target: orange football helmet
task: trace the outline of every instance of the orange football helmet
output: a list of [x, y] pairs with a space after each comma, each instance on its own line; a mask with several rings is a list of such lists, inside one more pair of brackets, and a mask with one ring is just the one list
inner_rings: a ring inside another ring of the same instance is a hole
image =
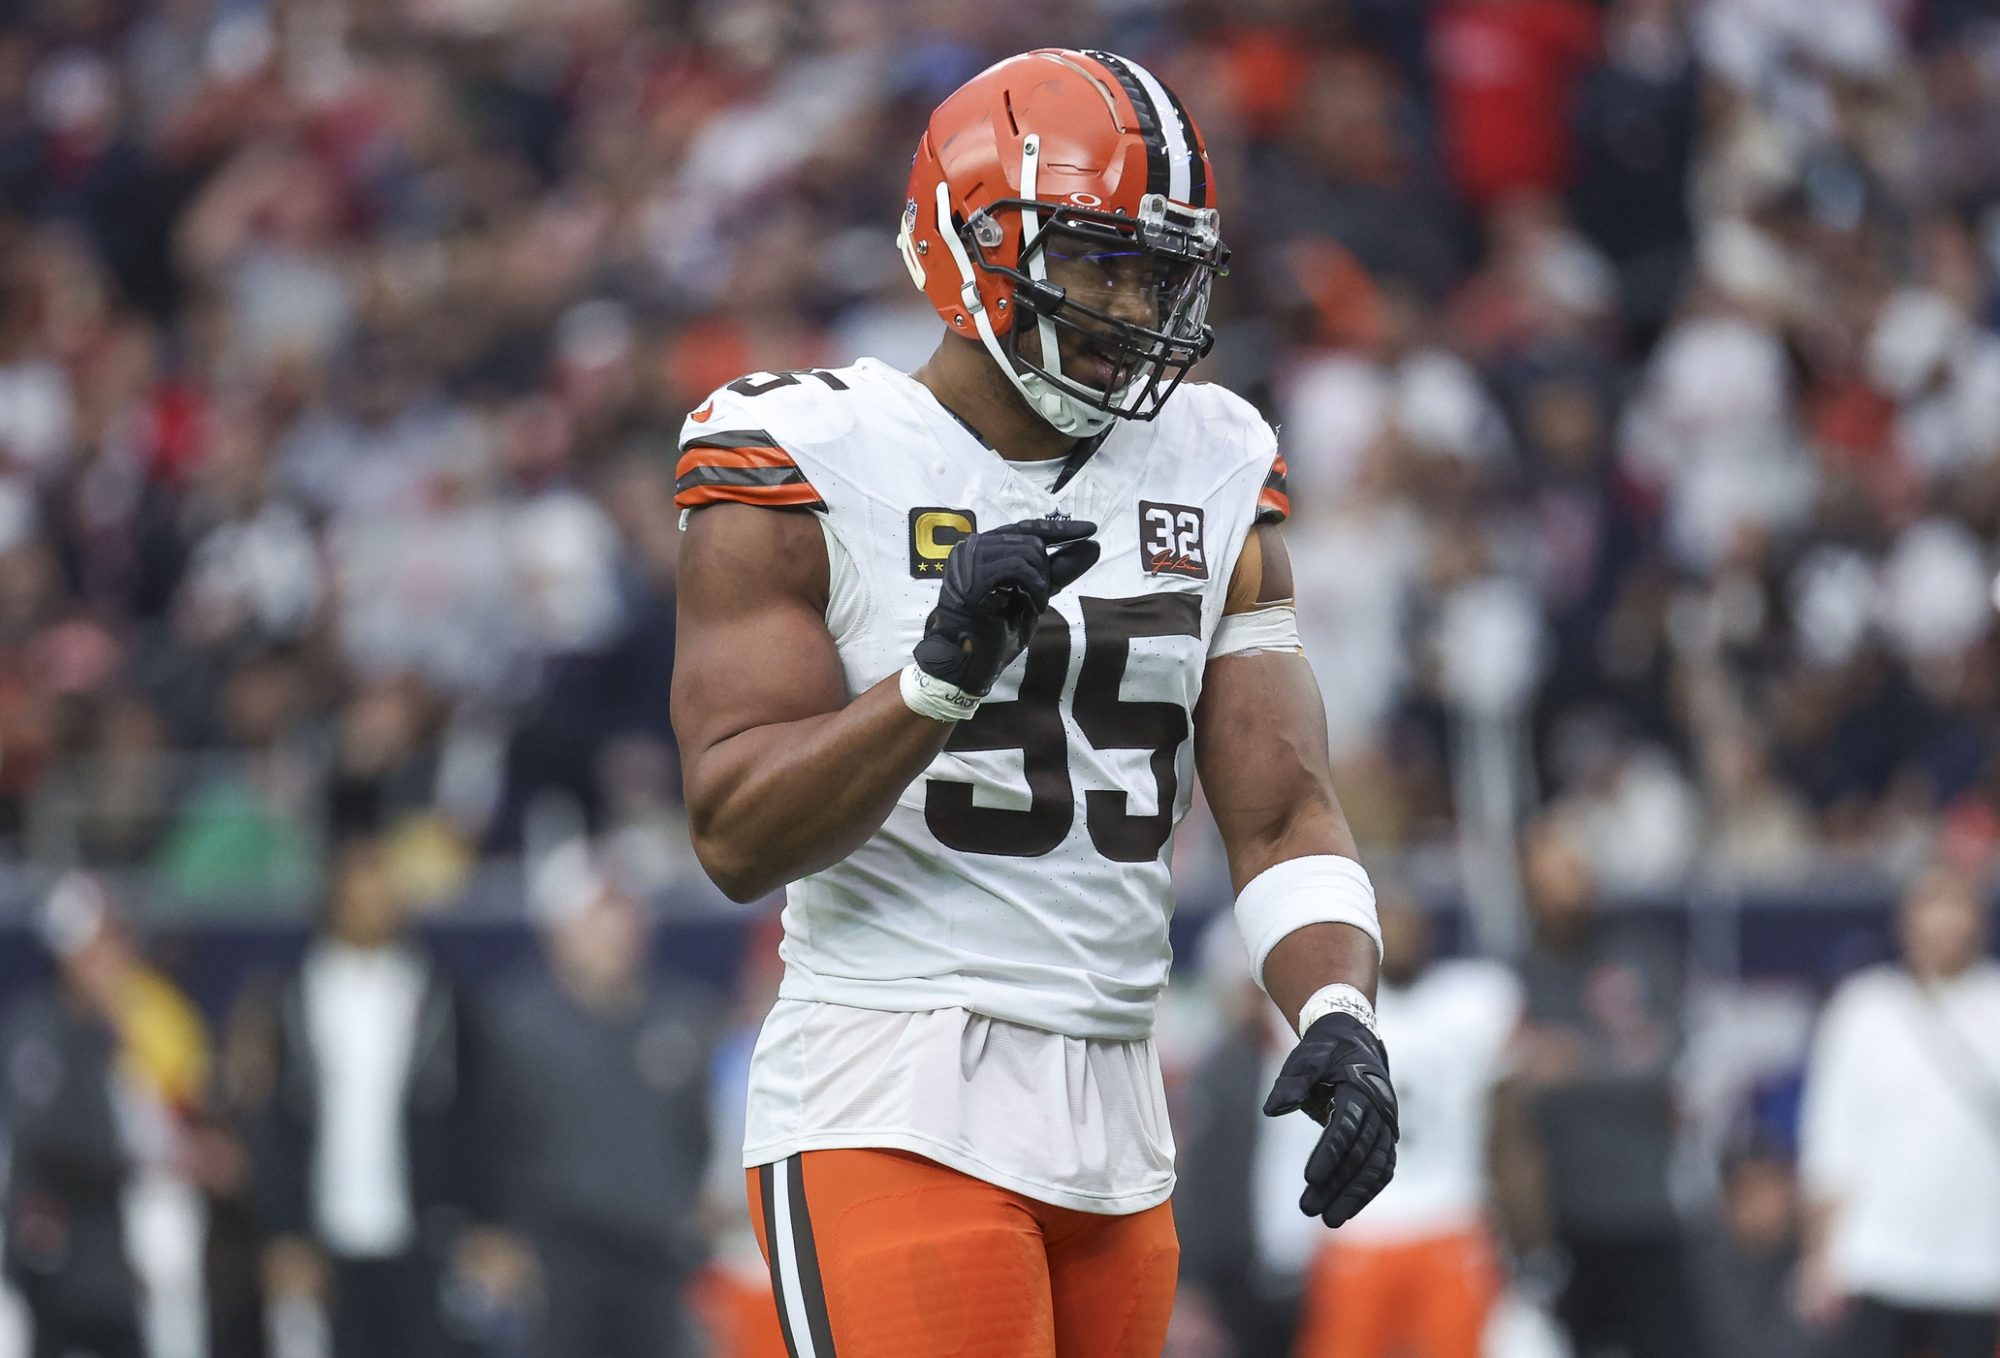
[[[1027, 402], [1058, 430], [1081, 437], [1101, 433], [1116, 418], [1150, 419], [1215, 339], [1205, 319], [1213, 278], [1227, 270], [1211, 171], [1202, 134], [1173, 93], [1136, 62], [1102, 51], [1040, 49], [1002, 61], [970, 80], [936, 108], [915, 154], [898, 245], [910, 274], [954, 333], [978, 338]], [[1089, 257], [1142, 255], [1154, 314], [1150, 326], [1085, 304], [1049, 279], [1051, 242]], [[1063, 371], [1058, 338], [1081, 339], [1112, 376], [1107, 386], [1092, 386]], [[1038, 335], [1038, 354], [1023, 353], [1022, 334]]]

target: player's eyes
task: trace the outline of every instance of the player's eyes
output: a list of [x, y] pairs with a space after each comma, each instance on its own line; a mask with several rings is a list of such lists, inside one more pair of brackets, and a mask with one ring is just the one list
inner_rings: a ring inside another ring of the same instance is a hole
[[1098, 275], [1105, 291], [1135, 293], [1149, 298], [1157, 295], [1159, 288], [1158, 271], [1149, 264], [1133, 262], [1130, 257], [1113, 257], [1099, 262]]
[[1103, 306], [1118, 298], [1131, 298], [1156, 309], [1170, 282], [1157, 259], [1145, 251], [1129, 249], [1064, 248], [1051, 244], [1047, 256], [1051, 263], [1060, 265], [1069, 286], [1084, 294], [1079, 300], [1095, 296], [1094, 305]]

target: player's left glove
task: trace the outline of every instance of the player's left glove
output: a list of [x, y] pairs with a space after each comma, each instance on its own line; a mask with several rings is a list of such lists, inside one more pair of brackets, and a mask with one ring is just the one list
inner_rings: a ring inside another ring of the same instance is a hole
[[1384, 1045], [1354, 1014], [1337, 1011], [1321, 1017], [1310, 1026], [1284, 1064], [1263, 1109], [1266, 1116], [1278, 1116], [1302, 1109], [1324, 1127], [1305, 1168], [1306, 1187], [1300, 1201], [1301, 1210], [1335, 1228], [1345, 1223], [1370, 1202], [1394, 1174], [1399, 1114]]

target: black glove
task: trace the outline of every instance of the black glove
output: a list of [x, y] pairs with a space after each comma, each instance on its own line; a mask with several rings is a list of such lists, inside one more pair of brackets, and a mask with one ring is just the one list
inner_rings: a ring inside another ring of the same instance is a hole
[[1305, 1168], [1306, 1188], [1299, 1202], [1305, 1215], [1321, 1217], [1330, 1228], [1344, 1224], [1370, 1202], [1394, 1174], [1398, 1113], [1385, 1047], [1354, 1015], [1336, 1011], [1314, 1021], [1284, 1064], [1262, 1111], [1269, 1117], [1302, 1109], [1324, 1128]]
[[914, 660], [925, 673], [974, 695], [985, 696], [1002, 670], [1025, 648], [1039, 617], [1053, 595], [1078, 579], [1099, 557], [1101, 544], [1088, 540], [1097, 525], [1084, 520], [1040, 519], [1014, 523], [968, 536], [953, 547], [945, 566], [938, 605], [928, 618], [925, 635], [914, 649]]

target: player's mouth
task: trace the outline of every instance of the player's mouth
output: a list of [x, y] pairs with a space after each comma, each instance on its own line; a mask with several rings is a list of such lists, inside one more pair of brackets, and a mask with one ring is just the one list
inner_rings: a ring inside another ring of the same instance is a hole
[[1083, 385], [1099, 391], [1110, 392], [1119, 375], [1119, 365], [1107, 358], [1087, 352], [1076, 359], [1071, 372], [1076, 381]]

